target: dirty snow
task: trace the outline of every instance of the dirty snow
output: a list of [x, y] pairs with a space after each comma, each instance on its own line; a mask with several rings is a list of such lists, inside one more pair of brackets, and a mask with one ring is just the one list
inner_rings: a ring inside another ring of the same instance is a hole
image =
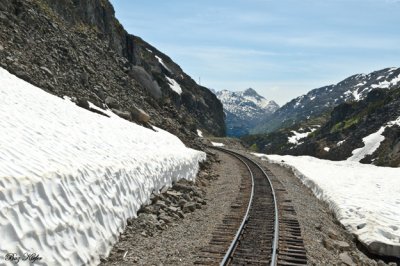
[[158, 191], [164, 186], [170, 186], [173, 181], [180, 179], [194, 180], [199, 167], [198, 163], [205, 159], [205, 154], [188, 148], [175, 136], [158, 128], [154, 131], [129, 122], [107, 111], [109, 118], [78, 107], [70, 101], [53, 96], [0, 68], [0, 97], [2, 101], [0, 109], [0, 256], [12, 251], [18, 255], [28, 252], [39, 254], [42, 258], [40, 265], [98, 265], [101, 256], [106, 256], [126, 225], [127, 218], [134, 217], [142, 204], [149, 200], [152, 191]]
[[307, 156], [287, 156], [256, 154], [255, 155], [292, 169], [300, 180], [312, 190], [316, 197], [328, 203], [341, 224], [372, 252], [377, 254], [400, 257], [400, 168], [379, 167], [350, 161], [335, 161], [323, 160]]

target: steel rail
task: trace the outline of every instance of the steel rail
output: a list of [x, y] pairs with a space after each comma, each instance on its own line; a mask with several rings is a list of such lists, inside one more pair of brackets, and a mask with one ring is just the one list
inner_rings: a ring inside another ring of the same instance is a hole
[[244, 226], [248, 219], [249, 212], [253, 201], [254, 187], [254, 178], [253, 173], [248, 164], [241, 158], [244, 158], [248, 160], [258, 167], [262, 172], [268, 181], [271, 188], [274, 205], [275, 212], [274, 223], [274, 234], [272, 246], [271, 262], [270, 265], [273, 266], [277, 265], [277, 254], [279, 238], [279, 216], [276, 195], [271, 181], [268, 175], [260, 165], [256, 162], [248, 157], [236, 152], [230, 151], [230, 150], [218, 147], [209, 147], [211, 148], [219, 150], [234, 156], [246, 165], [251, 175], [252, 181], [252, 188], [251, 195], [248, 207], [244, 218], [241, 225], [238, 230], [231, 244], [220, 265], [222, 266], [227, 265], [227, 263], [231, 257], [234, 250], [239, 240], [239, 238], [242, 233]]
[[234, 238], [229, 247], [229, 248], [220, 264], [220, 266], [226, 266], [238, 242], [244, 227], [249, 217], [249, 214], [253, 200], [254, 192], [254, 177], [252, 172], [248, 164], [241, 158], [236, 154], [230, 151], [220, 148], [216, 149], [221, 150], [235, 157], [239, 160], [246, 166], [250, 173], [252, 182], [252, 187], [249, 201], [247, 209], [241, 224]]
[[258, 168], [262, 171], [267, 178], [268, 181], [271, 187], [273, 197], [274, 201], [275, 210], [274, 229], [274, 237], [272, 250], [271, 264], [269, 265], [273, 266], [277, 265], [277, 255], [279, 240], [279, 215], [277, 201], [275, 191], [272, 183], [268, 175], [260, 165], [256, 162], [250, 159], [248, 160], [252, 161], [255, 165], [256, 164]]

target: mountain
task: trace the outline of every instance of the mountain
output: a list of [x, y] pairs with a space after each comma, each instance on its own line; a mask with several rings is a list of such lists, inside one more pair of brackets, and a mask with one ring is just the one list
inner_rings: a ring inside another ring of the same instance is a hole
[[347, 160], [383, 166], [400, 167], [400, 84], [390, 86], [390, 90], [385, 87], [372, 88], [365, 96], [339, 104], [329, 112], [320, 117], [302, 121], [295, 125], [279, 129], [267, 134], [250, 135], [242, 138], [243, 142], [256, 151], [272, 154], [307, 155], [323, 159], [336, 160]]
[[323, 159], [359, 161], [363, 163], [368, 163], [383, 166], [400, 167], [400, 84], [390, 90], [375, 89], [368, 93], [364, 100], [343, 103], [334, 108], [327, 122], [320, 128], [305, 138], [302, 143], [293, 147], [289, 152], [294, 155], [312, 155]]
[[17, 0], [2, 0], [0, 7], [0, 66], [19, 77], [59, 97], [68, 96], [82, 107], [89, 108], [88, 101], [101, 108], [109, 108], [126, 119], [139, 121], [137, 113], [147, 113], [146, 122], [150, 117], [149, 125], [160, 127], [178, 136], [188, 145], [197, 140], [196, 128], [214, 136], [225, 136], [224, 116], [222, 104], [211, 91], [199, 85], [190, 77], [169, 57], [139, 37], [127, 33], [115, 16], [113, 7], [108, 0], [82, 0], [78, 1], [62, 0], [39, 0], [35, 1]]
[[370, 91], [377, 88], [384, 89], [390, 89], [400, 83], [400, 68], [386, 68], [366, 75], [362, 74], [354, 75], [342, 81], [335, 85], [330, 85], [312, 90], [306, 94], [292, 100], [277, 110], [273, 115], [262, 121], [258, 127], [251, 131], [252, 134], [267, 132], [271, 132], [278, 129], [292, 126], [304, 121], [319, 117], [322, 115], [326, 115], [336, 106], [342, 103], [350, 101], [358, 101], [364, 99]]
[[260, 95], [253, 89], [249, 88], [248, 90], [237, 92], [233, 92], [225, 90], [215, 92], [218, 99], [222, 102], [226, 117], [227, 135], [236, 137], [248, 134], [250, 130], [256, 126], [261, 121], [270, 115], [280, 107], [273, 101], [269, 101]]

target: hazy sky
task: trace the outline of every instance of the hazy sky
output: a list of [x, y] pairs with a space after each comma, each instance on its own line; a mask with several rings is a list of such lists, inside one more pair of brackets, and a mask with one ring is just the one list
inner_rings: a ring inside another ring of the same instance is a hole
[[400, 0], [235, 0], [149, 0], [143, 1], [111, 0], [116, 11], [116, 15], [129, 33], [139, 36], [172, 58], [188, 74], [197, 81], [201, 78], [201, 85], [219, 90], [226, 89], [236, 91], [252, 87], [268, 99], [272, 99], [282, 104], [314, 88], [336, 83], [353, 74], [369, 72], [387, 67], [400, 66]]

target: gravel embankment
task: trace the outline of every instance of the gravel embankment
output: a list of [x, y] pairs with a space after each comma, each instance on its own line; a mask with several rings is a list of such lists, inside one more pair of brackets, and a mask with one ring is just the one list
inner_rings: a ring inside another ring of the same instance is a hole
[[[227, 155], [218, 152], [220, 162], [213, 163], [208, 169], [201, 171], [192, 191], [201, 191], [200, 201], [205, 199], [206, 205], [201, 205], [201, 209], [196, 209], [192, 212], [182, 208], [185, 218], [165, 217], [163, 211], [153, 214], [139, 215], [139, 219], [132, 219], [124, 233], [120, 236], [120, 241], [115, 245], [110, 255], [101, 265], [192, 265], [196, 261], [202, 247], [207, 246], [216, 225], [220, 224], [225, 214], [229, 211], [231, 202], [235, 200], [241, 180], [241, 173], [245, 173], [246, 169], [234, 159]], [[164, 195], [180, 193], [190, 195], [190, 190], [188, 194], [180, 188], [179, 182], [178, 188], [174, 187], [163, 194]], [[160, 198], [153, 200], [153, 204], [147, 207], [151, 209], [160, 204]], [[163, 196], [162, 204], [168, 205], [168, 196]], [[159, 222], [163, 219], [170, 219], [169, 223]], [[187, 198], [181, 194], [180, 198]], [[192, 186], [185, 183], [184, 186]], [[175, 204], [171, 203], [169, 207]]]

